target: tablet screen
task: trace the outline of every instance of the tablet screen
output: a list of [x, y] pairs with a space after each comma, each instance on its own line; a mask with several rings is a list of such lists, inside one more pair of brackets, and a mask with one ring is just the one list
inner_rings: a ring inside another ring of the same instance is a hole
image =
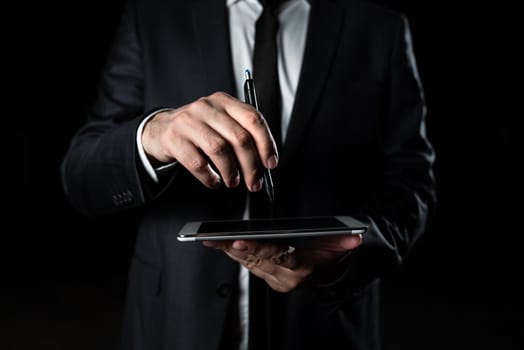
[[244, 232], [277, 231], [291, 232], [298, 231], [307, 231], [347, 229], [347, 225], [333, 217], [317, 217], [315, 218], [287, 218], [251, 220], [225, 221], [203, 222], [198, 229], [198, 233], [207, 234], [220, 233], [229, 232], [227, 233]]

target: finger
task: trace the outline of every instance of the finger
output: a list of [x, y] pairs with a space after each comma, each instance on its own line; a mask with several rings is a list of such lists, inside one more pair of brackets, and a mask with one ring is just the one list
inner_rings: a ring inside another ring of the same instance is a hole
[[230, 115], [216, 110], [212, 117], [207, 119], [206, 122], [210, 127], [218, 132], [229, 144], [235, 156], [247, 187], [251, 192], [259, 191], [262, 187], [263, 182], [261, 168], [262, 165], [259, 157], [258, 150], [250, 133], [244, 128], [233, 118]]
[[262, 267], [269, 264], [282, 266], [293, 270], [298, 264], [298, 255], [292, 253], [296, 250], [292, 246], [281, 244], [268, 243], [257, 241], [234, 241], [231, 248], [239, 249], [242, 253], [244, 259], [249, 261], [254, 259], [261, 258], [269, 263], [267, 264], [261, 264]]
[[269, 272], [257, 266], [255, 266], [249, 269], [251, 273], [258, 277], [262, 278], [272, 289], [279, 292], [286, 293], [291, 291], [297, 288], [305, 279], [303, 275], [291, 270], [278, 266], [276, 266], [274, 271]]
[[265, 280], [272, 289], [281, 292], [288, 292], [296, 288], [301, 283], [307, 279], [312, 272], [312, 269], [308, 268], [304, 268], [293, 270], [283, 266], [276, 265], [265, 259], [251, 255], [248, 256], [247, 259], [243, 259], [234, 254], [229, 251], [225, 251], [228, 256], [233, 260], [243, 265], [244, 266], [255, 275]]
[[229, 249], [227, 249], [223, 251], [233, 260], [243, 265], [247, 268], [250, 269], [250, 268], [255, 266], [260, 265], [263, 263], [263, 259], [259, 257], [254, 256], [247, 254], [239, 254]]
[[185, 142], [181, 142], [183, 146], [177, 148], [177, 152], [174, 156], [180, 164], [186, 168], [192, 175], [208, 188], [218, 188], [221, 184], [220, 176], [214, 171], [200, 150], [193, 144], [187, 141]]
[[231, 255], [242, 261], [243, 264], [247, 266], [257, 266], [265, 270], [270, 273], [272, 273], [275, 266], [279, 266], [289, 269], [295, 269], [298, 265], [298, 255], [293, 253], [296, 249], [291, 246], [268, 244], [263, 244], [253, 245], [257, 248], [249, 248], [246, 243], [252, 243], [248, 241], [234, 241], [230, 249], [226, 249]]
[[274, 169], [278, 163], [278, 153], [274, 139], [270, 131], [266, 121], [262, 114], [249, 104], [243, 103], [226, 94], [220, 94], [218, 97], [224, 101], [224, 105], [226, 112], [234, 118], [242, 127], [248, 131], [254, 140], [258, 153], [263, 164], [267, 168]]
[[249, 253], [243, 250], [233, 248], [233, 241], [229, 240], [205, 240], [207, 241], [202, 241], [203, 245], [208, 247], [222, 250], [230, 256], [232, 257], [234, 256], [238, 260], [245, 262], [248, 260]]
[[[246, 258], [242, 258], [236, 255], [229, 251], [224, 252], [233, 260], [241, 264], [254, 273], [259, 277], [266, 279], [267, 277], [276, 275], [279, 272], [285, 272], [283, 271], [276, 271], [279, 267], [275, 265], [270, 264], [265, 260], [259, 257], [251, 255], [246, 256]], [[262, 266], [265, 265], [265, 268]]]
[[[210, 188], [219, 188], [221, 183], [221, 178], [211, 166], [203, 151], [204, 140], [216, 139], [218, 138], [215, 132], [200, 121], [194, 112], [195, 108], [192, 104], [191, 112], [187, 106], [183, 111], [180, 111], [177, 117], [176, 128], [170, 127], [170, 137], [162, 137], [163, 149], [167, 150], [168, 154], [175, 159], [203, 184]], [[231, 181], [226, 175], [225, 179]]]
[[264, 259], [270, 259], [277, 256], [281, 256], [283, 253], [288, 251], [289, 247], [288, 245], [280, 244], [273, 243], [272, 241], [258, 240], [237, 240], [233, 242], [232, 247], [236, 249], [244, 252], [251, 255], [259, 256]]
[[221, 250], [225, 251], [229, 249], [230, 249], [232, 242], [231, 240], [205, 240], [201, 242], [204, 246]]
[[232, 245], [223, 249], [224, 251], [232, 256], [233, 256], [245, 263], [257, 261], [256, 264], [258, 264], [262, 262], [263, 258], [261, 257], [256, 256], [247, 252], [247, 251], [235, 249]]
[[219, 133], [206, 124], [195, 124], [195, 131], [192, 136], [191, 141], [207, 155], [219, 172], [224, 183], [228, 187], [236, 187], [240, 182], [240, 175], [236, 158], [231, 149], [227, 140], [222, 137]]
[[287, 250], [283, 251], [282, 251], [275, 256], [272, 256], [270, 260], [275, 265], [281, 266], [289, 269], [293, 270], [298, 267], [299, 263], [298, 258], [298, 254], [293, 254], [295, 250], [295, 248], [291, 246], [288, 246]]
[[340, 247], [346, 250], [352, 250], [356, 248], [362, 244], [363, 239], [362, 234], [356, 234], [354, 235], [341, 235], [340, 238], [339, 243]]

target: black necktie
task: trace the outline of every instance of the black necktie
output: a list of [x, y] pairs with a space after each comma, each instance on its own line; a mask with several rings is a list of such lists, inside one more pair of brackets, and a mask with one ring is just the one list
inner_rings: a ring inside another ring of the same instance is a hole
[[[260, 0], [264, 8], [262, 13], [256, 23], [255, 32], [255, 40], [253, 64], [253, 73], [256, 84], [257, 100], [259, 109], [266, 119], [276, 143], [279, 153], [281, 148], [281, 109], [280, 90], [278, 74], [277, 36], [278, 30], [278, 1]], [[268, 349], [270, 344], [268, 324], [268, 306], [269, 288], [264, 280], [250, 274], [249, 308], [250, 312], [249, 323], [249, 350], [255, 350]], [[258, 192], [250, 194], [250, 214], [251, 218], [262, 217], [267, 217], [271, 215], [271, 204], [263, 190]]]
[[[261, 112], [264, 116], [269, 126], [276, 143], [278, 151], [280, 152], [282, 143], [281, 118], [281, 97], [278, 73], [278, 61], [277, 36], [279, 24], [278, 19], [279, 4], [283, 2], [282, 0], [259, 0], [264, 8], [255, 25], [255, 38], [253, 64], [253, 72], [256, 88], [258, 107]], [[251, 218], [269, 217], [273, 215], [273, 207], [263, 190], [255, 193], [250, 193], [250, 214]], [[275, 180], [275, 172], [273, 172], [273, 180]]]
[[279, 23], [278, 22], [278, 1], [270, 1], [266, 0], [261, 2], [264, 8], [262, 13], [256, 23], [255, 32], [255, 38], [253, 66], [254, 79], [256, 83], [257, 98], [259, 109], [266, 119], [274, 137], [279, 151], [281, 147], [281, 109], [280, 90], [278, 72], [278, 67], [277, 36]]

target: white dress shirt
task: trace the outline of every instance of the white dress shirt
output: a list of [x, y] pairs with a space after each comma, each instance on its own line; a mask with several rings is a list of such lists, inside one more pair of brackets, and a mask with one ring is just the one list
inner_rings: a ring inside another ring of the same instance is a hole
[[[284, 143], [293, 106], [300, 73], [307, 31], [310, 7], [309, 3], [305, 0], [288, 0], [283, 3], [279, 15], [279, 30], [277, 39], [278, 57], [278, 71], [282, 102], [282, 113], [281, 120], [282, 139]], [[255, 24], [263, 9], [258, 0], [226, 0], [228, 11], [232, 61], [238, 99], [244, 100], [243, 87], [246, 69], [252, 70], [253, 54], [255, 34]], [[240, 350], [247, 350], [248, 345], [249, 309], [248, 301], [249, 273], [245, 267], [241, 266], [239, 277], [240, 291], [239, 295], [240, 325], [242, 329], [242, 338]], [[141, 139], [143, 128], [148, 119], [165, 109], [156, 111], [144, 119], [137, 131], [137, 142], [140, 158], [147, 172], [156, 183], [158, 181], [157, 172], [160, 168], [154, 169], [147, 158], [143, 149]], [[244, 218], [250, 218], [247, 205], [244, 214]], [[166, 165], [171, 167], [174, 163]]]

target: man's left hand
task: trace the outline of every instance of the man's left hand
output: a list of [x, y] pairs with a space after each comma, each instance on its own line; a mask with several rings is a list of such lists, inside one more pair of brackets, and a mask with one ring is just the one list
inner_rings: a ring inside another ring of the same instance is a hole
[[268, 285], [273, 289], [280, 292], [290, 292], [307, 280], [313, 277], [317, 280], [322, 280], [322, 276], [314, 276], [334, 266], [340, 257], [358, 247], [362, 242], [362, 235], [338, 235], [318, 238], [310, 248], [299, 249], [278, 243], [278, 241], [264, 240], [204, 241], [203, 245], [222, 250], [231, 258], [244, 266], [255, 275], [265, 280]]

